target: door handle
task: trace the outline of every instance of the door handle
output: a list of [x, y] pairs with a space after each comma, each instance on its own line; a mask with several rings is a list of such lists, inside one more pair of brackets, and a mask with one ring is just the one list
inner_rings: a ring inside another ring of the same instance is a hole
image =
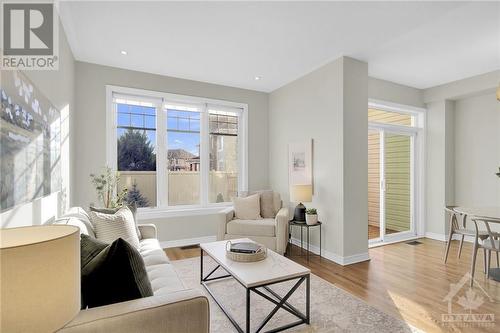
[[384, 179], [380, 181], [380, 190], [385, 192], [387, 189], [387, 185], [385, 180]]

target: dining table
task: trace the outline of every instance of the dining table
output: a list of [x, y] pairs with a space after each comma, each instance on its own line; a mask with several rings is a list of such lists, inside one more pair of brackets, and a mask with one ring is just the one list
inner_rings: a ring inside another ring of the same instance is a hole
[[[487, 219], [490, 227], [494, 224], [499, 226], [497, 232], [500, 231], [500, 206], [475, 207], [473, 206], [468, 207], [466, 206], [459, 206], [452, 209], [461, 214], [466, 214], [469, 220], [475, 218], [481, 219], [482, 218]], [[489, 277], [494, 280], [500, 282], [500, 268], [499, 267], [495, 268], [489, 268]]]

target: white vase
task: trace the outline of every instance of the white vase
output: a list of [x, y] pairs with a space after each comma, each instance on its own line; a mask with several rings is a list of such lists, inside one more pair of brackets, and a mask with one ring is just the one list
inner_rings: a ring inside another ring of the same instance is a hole
[[313, 225], [317, 223], [318, 221], [318, 215], [316, 214], [306, 214], [306, 223], [309, 225]]

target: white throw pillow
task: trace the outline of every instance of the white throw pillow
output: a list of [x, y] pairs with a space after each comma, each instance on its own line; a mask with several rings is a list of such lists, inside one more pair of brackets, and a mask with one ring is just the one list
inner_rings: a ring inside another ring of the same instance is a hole
[[249, 195], [258, 194], [260, 195], [260, 214], [262, 218], [275, 218], [277, 214], [281, 207], [281, 201], [280, 194], [271, 190], [261, 190], [257, 191], [243, 191], [239, 192], [239, 197], [248, 197]]
[[233, 202], [234, 206], [235, 215], [236, 219], [253, 220], [263, 219], [260, 214], [260, 194], [254, 194], [244, 198], [240, 197], [234, 198]]
[[139, 238], [137, 234], [134, 217], [132, 212], [127, 206], [120, 208], [115, 214], [109, 214], [92, 211], [89, 214], [93, 223], [96, 236], [97, 239], [107, 243], [111, 243], [117, 239], [122, 238], [136, 248], [139, 248]]

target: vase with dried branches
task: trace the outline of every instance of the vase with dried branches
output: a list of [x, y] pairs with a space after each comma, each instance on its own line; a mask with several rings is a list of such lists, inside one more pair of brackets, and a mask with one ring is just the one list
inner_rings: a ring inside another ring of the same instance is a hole
[[119, 192], [117, 192], [117, 185], [120, 179], [119, 172], [113, 171], [110, 167], [106, 166], [101, 174], [97, 175], [93, 174], [90, 174], [91, 181], [95, 188], [99, 199], [102, 203], [104, 208], [114, 208], [119, 207], [123, 205], [124, 198], [126, 197], [128, 191], [125, 187]]

